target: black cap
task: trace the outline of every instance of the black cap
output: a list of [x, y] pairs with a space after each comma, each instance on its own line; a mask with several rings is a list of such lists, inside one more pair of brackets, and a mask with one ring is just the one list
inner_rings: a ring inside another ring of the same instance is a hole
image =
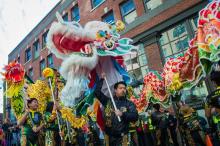
[[127, 84], [123, 81], [121, 81], [114, 84], [114, 89], [117, 89], [118, 85], [121, 84], [123, 84], [126, 88], [127, 86]]

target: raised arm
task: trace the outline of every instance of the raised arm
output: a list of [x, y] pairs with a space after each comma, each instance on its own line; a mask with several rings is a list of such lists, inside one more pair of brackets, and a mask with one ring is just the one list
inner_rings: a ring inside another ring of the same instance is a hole
[[21, 116], [21, 119], [20, 117], [17, 123], [19, 126], [23, 125], [27, 119], [29, 114], [29, 109], [26, 109], [25, 113]]
[[109, 98], [103, 93], [101, 92], [103, 91], [101, 91], [104, 79], [102, 79], [104, 78], [100, 79], [96, 86], [95, 92], [94, 92], [96, 97], [101, 103], [101, 104], [105, 106], [106, 105]]

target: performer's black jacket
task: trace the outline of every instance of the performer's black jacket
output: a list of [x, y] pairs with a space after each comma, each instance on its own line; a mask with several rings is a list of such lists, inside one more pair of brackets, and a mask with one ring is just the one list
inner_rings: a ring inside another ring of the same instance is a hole
[[220, 87], [217, 88], [217, 89], [207, 96], [207, 100], [208, 104], [213, 106], [217, 108], [220, 108]]
[[[126, 97], [118, 97], [114, 96], [114, 100], [117, 108], [118, 109], [123, 112], [122, 116], [121, 117], [121, 121], [120, 123], [114, 112], [113, 104], [112, 103], [110, 97], [108, 97], [101, 92], [101, 90], [103, 83], [104, 79], [100, 79], [100, 80], [97, 85], [95, 91], [95, 95], [96, 97], [101, 103], [104, 107], [105, 109], [107, 108], [107, 104], [111, 104], [111, 109], [113, 110], [111, 113], [111, 126], [107, 126], [109, 125], [105, 124], [105, 130], [106, 134], [110, 136], [119, 137], [128, 133], [129, 129], [129, 122], [134, 122], [138, 120], [138, 113], [135, 106], [133, 102], [129, 101]], [[103, 114], [105, 115], [106, 113], [104, 112]], [[105, 122], [106, 124], [106, 121]]]
[[[216, 112], [215, 112], [213, 113], [212, 113], [211, 117], [212, 115], [212, 117], [207, 120], [209, 120], [209, 124], [211, 128], [209, 129], [210, 131], [208, 132], [211, 132], [213, 137], [213, 146], [217, 146], [217, 145], [219, 146], [220, 144], [220, 137], [218, 133], [220, 132], [219, 125], [220, 125], [219, 121], [218, 123], [214, 123], [213, 118], [213, 116], [218, 116], [220, 115], [220, 113]], [[217, 89], [207, 96], [207, 101], [208, 105], [212, 105], [210, 106], [220, 109], [220, 87], [217, 88]]]

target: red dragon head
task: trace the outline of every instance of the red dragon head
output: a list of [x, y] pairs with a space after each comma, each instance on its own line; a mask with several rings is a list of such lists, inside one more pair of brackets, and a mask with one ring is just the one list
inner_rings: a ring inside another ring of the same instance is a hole
[[4, 67], [5, 73], [3, 74], [6, 80], [6, 81], [14, 83], [17, 83], [23, 81], [25, 75], [25, 71], [22, 65], [15, 61], [14, 61], [10, 63]]

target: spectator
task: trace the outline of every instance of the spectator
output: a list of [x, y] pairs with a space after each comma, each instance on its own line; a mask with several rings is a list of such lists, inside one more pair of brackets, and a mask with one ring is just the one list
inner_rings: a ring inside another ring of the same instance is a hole
[[167, 146], [168, 144], [168, 136], [167, 129], [168, 121], [165, 115], [165, 114], [160, 111], [160, 105], [158, 104], [154, 104], [153, 107], [155, 111], [152, 114], [152, 124], [153, 122], [156, 128], [156, 129], [157, 145], [162, 146]]
[[7, 146], [10, 146], [11, 145], [12, 137], [13, 139], [11, 128], [12, 124], [11, 124], [9, 119], [7, 118], [6, 118], [2, 126], [2, 128], [4, 132], [5, 141]]

